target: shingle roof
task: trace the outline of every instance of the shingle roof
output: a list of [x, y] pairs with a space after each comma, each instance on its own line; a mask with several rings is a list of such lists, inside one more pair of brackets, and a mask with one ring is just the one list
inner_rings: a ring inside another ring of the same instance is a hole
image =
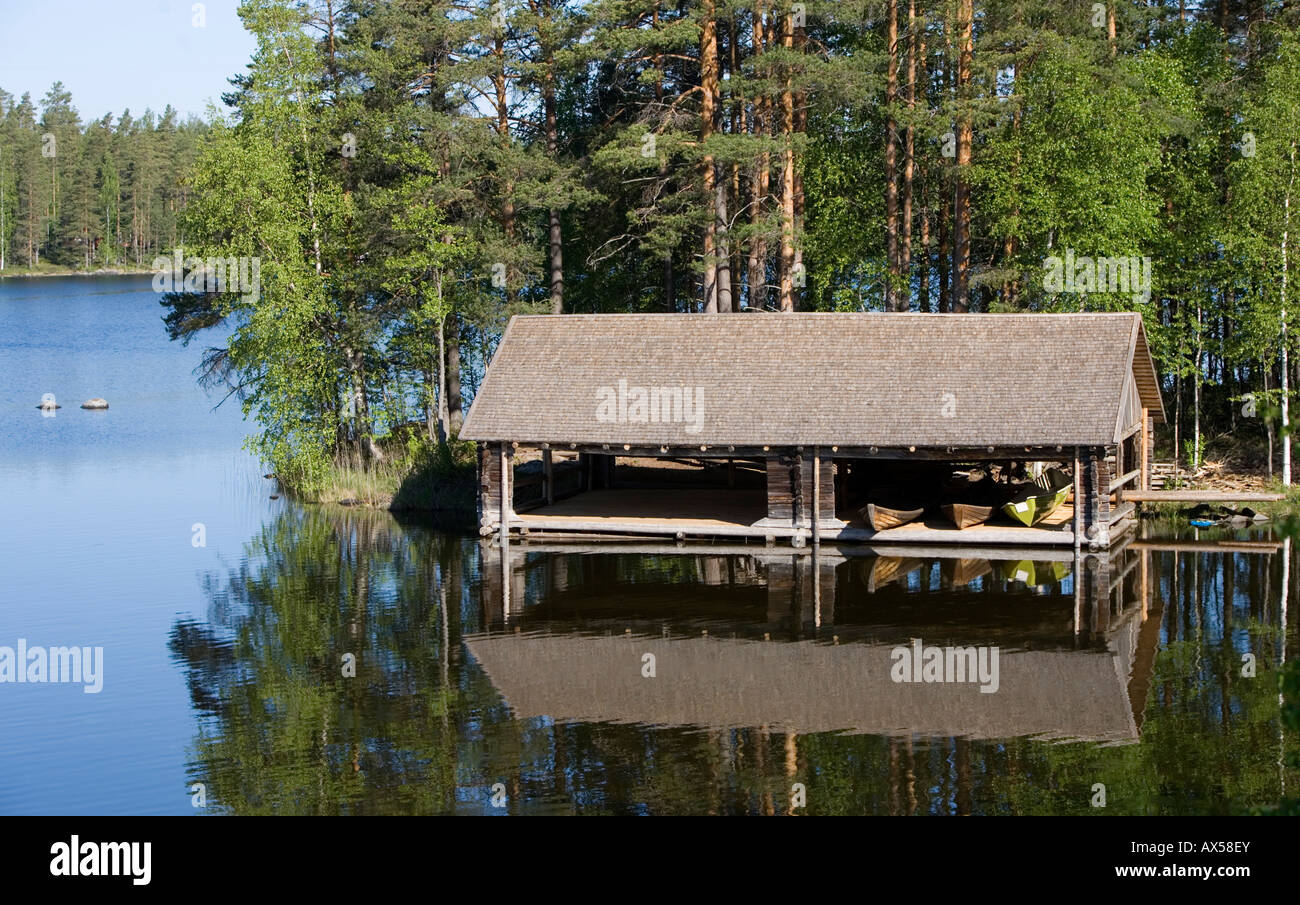
[[[1163, 408], [1140, 314], [992, 314], [756, 313], [714, 315], [632, 314], [517, 316], [507, 327], [460, 435], [466, 439], [553, 443], [918, 446], [1103, 445], [1113, 443], [1127, 379], [1135, 379], [1143, 403], [1162, 422]], [[638, 388], [662, 405], [664, 394], [651, 397], [650, 390], [667, 390], [669, 420], [655, 420], [638, 402]], [[699, 389], [699, 410], [689, 407]]]

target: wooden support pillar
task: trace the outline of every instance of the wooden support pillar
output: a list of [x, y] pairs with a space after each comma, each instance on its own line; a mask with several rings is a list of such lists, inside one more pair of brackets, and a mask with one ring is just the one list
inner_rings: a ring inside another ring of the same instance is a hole
[[802, 546], [803, 541], [801, 531], [806, 511], [804, 498], [803, 463], [803, 454], [801, 450], [792, 457], [790, 468], [790, 477], [792, 489], [792, 525], [795, 530], [792, 540], [793, 546]]
[[[1115, 467], [1114, 472], [1117, 477], [1125, 474], [1127, 463], [1125, 453], [1125, 447], [1126, 441], [1121, 441], [1116, 445], [1115, 458]], [[1123, 488], [1116, 488], [1116, 506], [1123, 502]]]
[[1080, 460], [1082, 483], [1082, 536], [1080, 543], [1086, 541], [1089, 549], [1094, 552], [1109, 546], [1110, 496], [1109, 484], [1111, 479], [1110, 468], [1105, 460], [1106, 449], [1099, 447], [1086, 447], [1081, 450]]
[[[820, 546], [821, 501], [821, 484], [820, 451], [819, 447], [813, 446], [812, 486], [812, 542], [815, 550]], [[814, 568], [814, 577], [817, 572]]]
[[547, 506], [554, 504], [555, 495], [553, 459], [552, 452], [550, 448], [543, 449], [543, 461], [545, 500]]
[[1078, 553], [1081, 548], [1083, 531], [1084, 487], [1082, 471], [1082, 460], [1079, 447], [1075, 447], [1073, 469], [1074, 486], [1073, 515], [1074, 548], [1076, 552], [1076, 583], [1078, 579], [1078, 566], [1079, 562]]
[[1140, 434], [1140, 467], [1141, 471], [1140, 486], [1142, 490], [1150, 490], [1150, 467], [1151, 463], [1150, 444], [1150, 416], [1148, 408], [1143, 407], [1141, 415], [1142, 419]]
[[510, 444], [504, 441], [499, 444], [500, 492], [499, 530], [503, 539], [508, 536], [509, 521], [513, 514], [512, 498], [513, 490], [511, 451]]
[[769, 524], [780, 525], [788, 523], [793, 517], [793, 487], [791, 481], [788, 457], [773, 454], [768, 457], [765, 464], [766, 471], [767, 501], [766, 519]]

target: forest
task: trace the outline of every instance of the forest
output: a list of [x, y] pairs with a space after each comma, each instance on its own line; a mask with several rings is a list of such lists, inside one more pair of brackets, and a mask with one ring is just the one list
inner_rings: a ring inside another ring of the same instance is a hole
[[0, 86], [0, 273], [17, 269], [38, 271], [45, 267], [86, 270], [122, 268], [145, 269], [156, 256], [184, 243], [179, 216], [185, 205], [188, 180], [207, 126], [194, 116], [183, 120], [169, 106], [160, 115], [146, 109], [138, 118], [128, 111], [83, 122], [63, 84], [55, 82], [37, 105], [27, 93], [17, 100]]
[[[455, 458], [457, 428], [507, 318], [516, 313], [663, 311], [775, 316], [791, 310], [963, 312], [1141, 310], [1151, 336], [1171, 421], [1161, 446], [1192, 467], [1225, 435], [1290, 484], [1289, 408], [1296, 381], [1288, 315], [1300, 117], [1300, 7], [1284, 0], [885, 0], [821, 2], [698, 0], [245, 0], [239, 11], [258, 48], [209, 123], [176, 124], [174, 115], [82, 124], [55, 90], [37, 110], [0, 93], [0, 172], [9, 254], [19, 260], [148, 262], [182, 244], [187, 256], [260, 259], [260, 293], [168, 294], [165, 314], [170, 335], [187, 341], [212, 325], [228, 326], [229, 342], [202, 352], [201, 379], [240, 400], [261, 431], [251, 444], [290, 488], [318, 488], [341, 462], [364, 470]], [[40, 156], [40, 133], [64, 129], [78, 154], [56, 164]]]

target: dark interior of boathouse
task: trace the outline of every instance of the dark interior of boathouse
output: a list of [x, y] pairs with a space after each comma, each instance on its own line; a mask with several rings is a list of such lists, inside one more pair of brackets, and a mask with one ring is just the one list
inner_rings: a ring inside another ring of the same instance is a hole
[[[511, 319], [460, 435], [479, 443], [479, 521], [481, 533], [605, 538], [658, 536], [813, 543], [1016, 544], [1105, 548], [1133, 529], [1135, 505], [1124, 497], [1150, 486], [1150, 434], [1165, 417], [1141, 318], [1134, 314], [1009, 315], [755, 314], [738, 316], [682, 315], [521, 316]], [[984, 523], [959, 529], [941, 507], [964, 487], [980, 487], [987, 496], [1028, 481], [1054, 468], [1070, 483], [1063, 503], [1034, 525], [1019, 524], [996, 510]], [[897, 527], [872, 527], [867, 504], [924, 513]]]

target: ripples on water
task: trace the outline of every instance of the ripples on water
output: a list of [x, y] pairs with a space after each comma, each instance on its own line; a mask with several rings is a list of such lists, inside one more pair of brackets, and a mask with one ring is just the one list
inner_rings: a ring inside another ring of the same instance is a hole
[[[103, 644], [107, 661], [104, 692], [86, 696], [75, 686], [0, 685], [0, 812], [191, 813], [190, 785], [204, 783], [211, 813], [787, 813], [797, 783], [807, 791], [802, 813], [1090, 813], [1094, 783], [1107, 785], [1107, 813], [1222, 813], [1273, 803], [1300, 778], [1279, 764], [1297, 742], [1280, 729], [1276, 676], [1297, 570], [1275, 525], [1250, 532], [1249, 539], [1277, 544], [1190, 553], [1170, 546], [1182, 525], [1143, 526], [1157, 542], [1132, 544], [1077, 577], [1074, 564], [826, 553], [816, 559], [784, 549], [690, 546], [626, 551], [510, 546], [507, 552], [446, 527], [358, 510], [303, 508], [271, 500], [257, 464], [242, 452], [239, 413], [196, 390], [191, 373], [200, 349], [167, 344], [147, 279], [0, 281], [0, 490], [4, 490], [0, 643]], [[892, 682], [893, 651], [919, 638], [925, 645], [998, 647], [1001, 687]], [[66, 407], [50, 420], [34, 410], [42, 392], [55, 392]], [[108, 413], [82, 412], [75, 404], [96, 394], [110, 399]], [[1242, 677], [1242, 656], [1257, 657], [1257, 677]], [[207, 546], [190, 543], [196, 522], [205, 525]]]

